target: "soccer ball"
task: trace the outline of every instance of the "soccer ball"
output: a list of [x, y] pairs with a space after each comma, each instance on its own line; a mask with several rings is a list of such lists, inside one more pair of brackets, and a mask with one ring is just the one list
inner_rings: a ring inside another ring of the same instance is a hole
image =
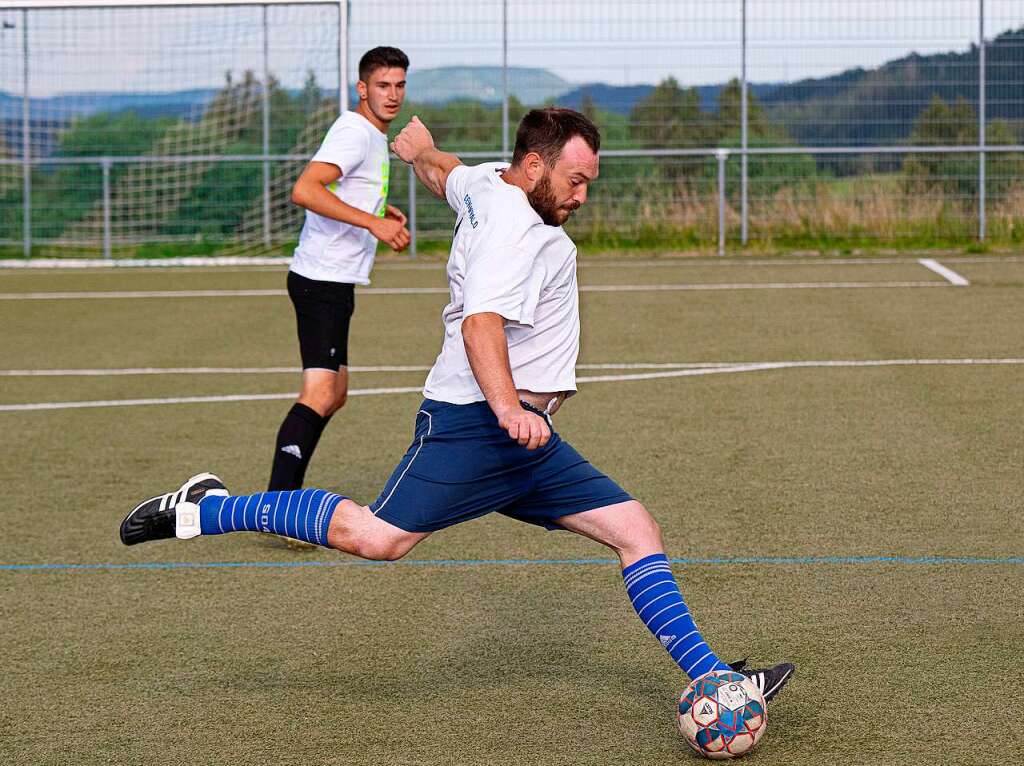
[[690, 746], [699, 753], [711, 759], [728, 759], [740, 756], [752, 750], [765, 731], [767, 721], [766, 706], [761, 692], [751, 680], [738, 672], [718, 670], [708, 673], [692, 681], [680, 697], [678, 708], [678, 723], [680, 731]]

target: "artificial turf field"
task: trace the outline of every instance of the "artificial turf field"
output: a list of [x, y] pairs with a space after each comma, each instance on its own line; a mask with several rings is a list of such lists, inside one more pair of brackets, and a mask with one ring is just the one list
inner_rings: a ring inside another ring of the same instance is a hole
[[[674, 702], [685, 680], [631, 610], [607, 551], [569, 533], [549, 533], [494, 515], [436, 534], [398, 564], [372, 565], [332, 552], [293, 553], [250, 533], [124, 548], [116, 538], [119, 519], [143, 497], [174, 488], [191, 473], [213, 469], [238, 493], [263, 489], [286, 398], [113, 405], [113, 401], [291, 394], [297, 372], [195, 372], [195, 368], [293, 368], [298, 362], [291, 310], [280, 269], [0, 271], [0, 429], [4, 435], [0, 620], [3, 626], [0, 762], [15, 764], [697, 764], [674, 728]], [[646, 504], [660, 521], [683, 591], [707, 639], [723, 658], [796, 662], [798, 674], [769, 710], [769, 731], [749, 762], [764, 764], [1010, 764], [1024, 761], [1024, 600], [1020, 584], [1024, 575], [1024, 258], [939, 259], [971, 283], [959, 288], [913, 259], [869, 262], [594, 261], [581, 265], [583, 318], [582, 378], [642, 378], [586, 381], [555, 419], [560, 433]], [[379, 266], [373, 288], [442, 288], [436, 292], [364, 292], [358, 295], [349, 362], [357, 367], [410, 366], [413, 370], [353, 372], [355, 395], [327, 430], [307, 475], [307, 482], [371, 501], [410, 441], [418, 395], [387, 391], [418, 387], [439, 348], [445, 277], [437, 264]], [[192, 368], [151, 374], [80, 374], [130, 368]], [[897, 365], [791, 365], [795, 362], [894, 361]], [[24, 404], [109, 402], [104, 406], [31, 409]], [[195, 296], [189, 290], [251, 293]]]

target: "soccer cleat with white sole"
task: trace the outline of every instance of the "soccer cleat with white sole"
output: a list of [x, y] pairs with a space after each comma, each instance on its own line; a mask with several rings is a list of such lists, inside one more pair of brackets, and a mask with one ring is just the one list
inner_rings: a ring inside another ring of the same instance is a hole
[[773, 700], [795, 672], [795, 666], [790, 663], [781, 663], [769, 668], [761, 669], [746, 669], [747, 660], [743, 659], [733, 663], [728, 663], [731, 669], [744, 675], [751, 679], [761, 692], [766, 702]]
[[123, 544], [132, 545], [148, 541], [173, 538], [188, 539], [201, 534], [199, 507], [199, 501], [208, 496], [229, 496], [223, 483], [216, 475], [209, 473], [200, 473], [186, 480], [178, 490], [150, 498], [137, 505], [122, 521], [120, 527], [120, 538]]

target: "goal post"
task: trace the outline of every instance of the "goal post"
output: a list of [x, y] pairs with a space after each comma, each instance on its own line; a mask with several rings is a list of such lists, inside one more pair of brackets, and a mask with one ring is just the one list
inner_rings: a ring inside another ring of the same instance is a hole
[[271, 249], [295, 238], [301, 219], [287, 202], [291, 183], [349, 97], [349, 3], [345, 0], [0, 0], [0, 255], [112, 254], [145, 245], [155, 254], [192, 254], [236, 244], [243, 249]]

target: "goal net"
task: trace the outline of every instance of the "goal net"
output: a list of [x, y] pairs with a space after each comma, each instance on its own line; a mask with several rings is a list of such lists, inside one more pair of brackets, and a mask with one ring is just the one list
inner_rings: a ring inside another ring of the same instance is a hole
[[239, 251], [272, 251], [295, 239], [302, 212], [289, 203], [291, 185], [339, 111], [341, 9], [338, 2], [284, 2], [168, 5], [162, 2], [90, 5], [64, 1], [57, 7], [25, 3], [25, 9], [4, 2], [0, 12], [0, 250], [18, 250], [24, 240], [23, 163], [27, 143], [31, 158], [30, 227], [32, 255], [69, 254], [69, 248], [93, 254], [104, 247], [144, 256], [198, 254], [232, 245]]

